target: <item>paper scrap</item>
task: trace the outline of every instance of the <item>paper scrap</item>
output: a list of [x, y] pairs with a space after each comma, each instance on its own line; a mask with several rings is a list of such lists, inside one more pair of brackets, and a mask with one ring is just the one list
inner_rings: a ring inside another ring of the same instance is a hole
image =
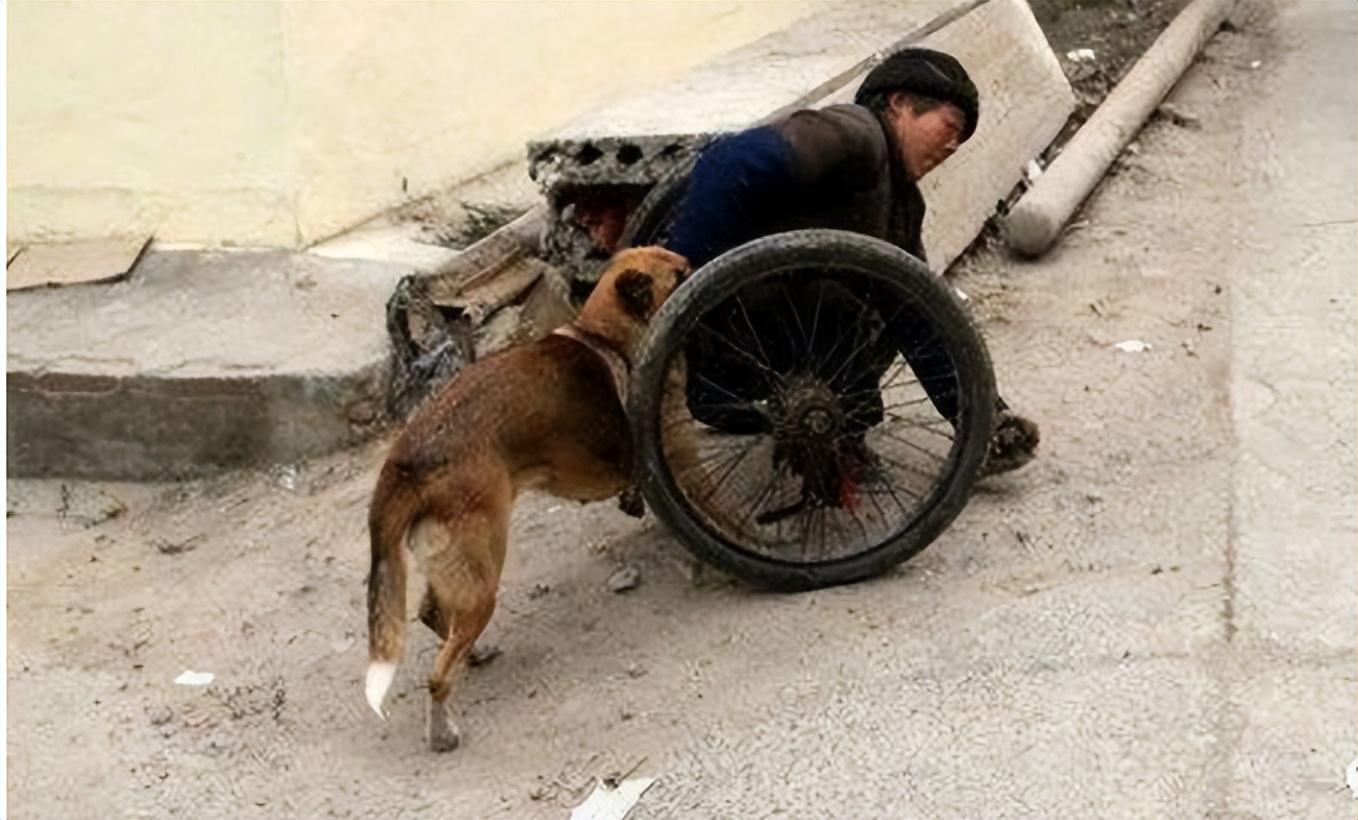
[[639, 800], [643, 793], [656, 782], [656, 778], [634, 778], [622, 782], [614, 789], [609, 789], [603, 783], [599, 784], [584, 802], [572, 810], [569, 820], [623, 820]]
[[1358, 758], [1355, 758], [1348, 766], [1345, 773], [1345, 777], [1346, 783], [1355, 798], [1358, 798]]
[[1140, 340], [1134, 339], [1117, 343], [1112, 346], [1124, 352], [1133, 353], [1143, 352], [1150, 349], [1152, 345]]
[[174, 679], [174, 683], [182, 685], [195, 686], [205, 686], [211, 683], [214, 679], [214, 674], [209, 672], [195, 672], [191, 670], [186, 670]]
[[27, 245], [7, 263], [6, 291], [40, 287], [96, 283], [116, 281], [127, 276], [149, 244], [151, 236], [118, 237], [57, 243], [36, 243]]
[[1095, 60], [1096, 56], [1095, 52], [1091, 49], [1087, 48], [1082, 48], [1067, 52], [1068, 59], [1077, 62], [1086, 62]]
[[1043, 175], [1043, 170], [1042, 166], [1034, 158], [1027, 163], [1026, 172], [1028, 178], [1030, 182], [1034, 182]]

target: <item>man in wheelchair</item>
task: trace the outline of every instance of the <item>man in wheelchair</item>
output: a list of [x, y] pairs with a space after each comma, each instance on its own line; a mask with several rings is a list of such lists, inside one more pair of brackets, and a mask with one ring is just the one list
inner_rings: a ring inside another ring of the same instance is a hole
[[[916, 183], [972, 136], [978, 120], [978, 92], [962, 65], [952, 56], [920, 47], [896, 53], [868, 74], [851, 105], [797, 111], [776, 122], [722, 138], [706, 149], [696, 164], [670, 230], [666, 247], [687, 257], [695, 270], [724, 252], [769, 234], [808, 228], [841, 229], [883, 239], [924, 261], [921, 232], [926, 205]], [[777, 282], [741, 291], [739, 303], [716, 310], [703, 319], [729, 340], [721, 345], [696, 342], [688, 349], [688, 404], [695, 419], [729, 433], [770, 432], [770, 413], [750, 408], [798, 390], [786, 380], [808, 368], [806, 352], [784, 344], [789, 305], [809, 320], [813, 308], [817, 324], [837, 331], [823, 334], [810, 358], [828, 366], [817, 383], [831, 382], [838, 422], [852, 433], [842, 438], [831, 469], [854, 471], [856, 483], [870, 479], [875, 463], [863, 443], [863, 433], [884, 420], [880, 381], [900, 353], [942, 418], [956, 419], [955, 373], [951, 358], [922, 321], [913, 320], [910, 309], [872, 293], [857, 292], [831, 278], [798, 277], [794, 282]], [[1001, 399], [984, 471], [987, 475], [1016, 469], [1034, 459], [1040, 434], [1035, 423], [1011, 412]], [[788, 455], [792, 468], [823, 496], [847, 484], [840, 476], [825, 474], [826, 458]], [[759, 345], [766, 368], [730, 349], [729, 338], [739, 329], [745, 329], [740, 345]]]

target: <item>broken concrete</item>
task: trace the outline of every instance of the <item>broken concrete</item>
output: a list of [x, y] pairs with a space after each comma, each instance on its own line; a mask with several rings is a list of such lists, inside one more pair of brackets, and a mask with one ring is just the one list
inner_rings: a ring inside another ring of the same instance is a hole
[[388, 351], [383, 329], [383, 305], [394, 284], [409, 269], [389, 264], [332, 260], [285, 252], [150, 252], [127, 280], [113, 284], [8, 294], [8, 473], [13, 476], [49, 475], [140, 480], [196, 475], [255, 462], [290, 462], [353, 443], [382, 418]]

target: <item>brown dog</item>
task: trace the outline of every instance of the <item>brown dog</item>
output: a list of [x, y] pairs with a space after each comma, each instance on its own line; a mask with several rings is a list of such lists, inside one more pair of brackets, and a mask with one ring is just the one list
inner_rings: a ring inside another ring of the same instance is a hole
[[371, 568], [368, 593], [370, 660], [366, 681], [366, 699], [379, 716], [403, 649], [406, 618], [406, 570], [403, 551], [407, 541], [429, 582], [420, 610], [421, 620], [444, 639], [429, 680], [428, 740], [435, 752], [454, 749], [460, 737], [446, 706], [456, 678], [473, 644], [491, 618], [506, 552], [511, 506], [520, 490], [531, 487], [572, 500], [595, 501], [618, 495], [631, 485], [631, 455], [627, 421], [619, 393], [625, 384], [627, 363], [651, 316], [689, 270], [685, 259], [661, 248], [627, 249], [615, 255], [576, 320], [545, 338], [474, 363], [417, 410], [393, 446], [380, 473], [370, 509]]

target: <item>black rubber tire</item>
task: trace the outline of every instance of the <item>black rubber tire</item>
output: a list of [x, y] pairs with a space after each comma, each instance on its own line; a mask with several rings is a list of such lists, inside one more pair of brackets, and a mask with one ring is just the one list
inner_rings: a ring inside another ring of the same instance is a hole
[[[989, 355], [979, 332], [956, 296], [921, 261], [888, 243], [856, 233], [831, 230], [802, 230], [770, 236], [736, 248], [707, 264], [681, 285], [654, 317], [638, 353], [628, 402], [641, 488], [650, 508], [692, 554], [751, 585], [785, 591], [800, 591], [853, 582], [876, 576], [917, 554], [943, 532], [962, 510], [985, 459], [994, 423], [996, 392]], [[667, 368], [704, 313], [726, 300], [743, 287], [784, 271], [818, 265], [862, 275], [906, 298], [913, 299], [953, 358], [959, 385], [959, 422], [950, 454], [919, 514], [901, 534], [863, 552], [819, 563], [787, 562], [742, 548], [707, 526], [689, 507], [666, 462], [660, 434], [660, 407]]]
[[623, 248], [654, 245], [673, 217], [678, 206], [687, 190], [689, 178], [698, 158], [697, 152], [670, 170], [653, 186], [641, 203], [629, 218], [619, 241], [619, 247]]

